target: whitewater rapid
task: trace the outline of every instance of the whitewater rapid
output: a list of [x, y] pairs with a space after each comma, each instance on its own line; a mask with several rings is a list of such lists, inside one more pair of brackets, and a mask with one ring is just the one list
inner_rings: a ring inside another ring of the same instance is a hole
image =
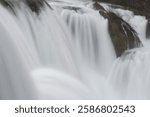
[[[149, 47], [145, 38], [146, 22], [147, 22], [145, 18], [140, 16], [136, 16], [130, 12], [125, 12], [129, 15], [122, 16], [124, 20], [128, 21], [131, 25], [135, 26], [135, 29], [138, 33], [143, 43], [144, 47], [127, 50], [121, 57], [117, 58], [115, 52], [111, 38], [108, 29], [108, 20], [101, 16], [98, 11], [93, 10], [90, 6], [89, 2], [79, 2], [79, 1], [73, 4], [66, 2], [61, 3], [59, 2], [50, 2], [52, 9], [46, 6], [39, 14], [32, 12], [27, 6], [23, 4], [19, 7], [14, 8], [15, 12], [15, 15], [7, 9], [0, 5], [0, 80], [0, 99], [150, 99], [149, 88], [150, 84], [149, 63], [150, 54]], [[113, 11], [121, 14], [126, 11], [122, 11], [119, 9]], [[77, 10], [73, 10], [74, 7]]]

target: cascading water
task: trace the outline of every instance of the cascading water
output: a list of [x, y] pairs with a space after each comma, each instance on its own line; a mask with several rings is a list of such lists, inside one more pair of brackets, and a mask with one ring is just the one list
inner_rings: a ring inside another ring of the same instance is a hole
[[111, 71], [109, 75], [108, 76], [108, 82], [109, 82], [114, 85], [116, 91], [120, 93], [121, 99], [149, 99], [150, 97], [149, 88], [150, 84], [149, 77], [149, 63], [150, 55], [149, 40], [146, 40], [146, 31], [147, 21], [145, 17], [141, 16], [135, 16], [133, 12], [126, 10], [119, 9], [115, 9], [111, 8], [106, 5], [104, 5], [105, 9], [110, 10], [121, 17], [121, 18], [129, 23], [136, 31], [140, 38], [143, 45], [143, 47], [136, 49], [131, 50], [127, 50], [120, 58], [116, 59], [114, 63]]
[[140, 48], [142, 49], [136, 49], [128, 52], [128, 51], [120, 58], [115, 61], [114, 65], [110, 74], [109, 73], [109, 77], [108, 81], [113, 84], [114, 84], [115, 90], [117, 90], [117, 92], [119, 92], [122, 99], [149, 99], [150, 97], [149, 89], [150, 87], [150, 83], [149, 76], [150, 78], [149, 70], [149, 66], [150, 66], [148, 62], [150, 57], [149, 49], [145, 48]]
[[[130, 50], [124, 53], [120, 58], [116, 58], [115, 52], [108, 28], [108, 20], [101, 16], [98, 11], [88, 7], [87, 2], [82, 4], [78, 1], [75, 6], [69, 3], [50, 2], [52, 9], [46, 6], [37, 14], [32, 11], [24, 4], [20, 4], [21, 7], [15, 6], [14, 10], [15, 14], [14, 14], [7, 9], [0, 5], [0, 79], [0, 99], [150, 99], [150, 94], [148, 93], [149, 83], [149, 66], [148, 61], [150, 54], [146, 47]], [[141, 37], [144, 37], [144, 32], [140, 33]], [[130, 23], [132, 26], [132, 18], [130, 18]], [[136, 32], [140, 32], [139, 27]]]
[[76, 11], [70, 10], [63, 10], [61, 14], [66, 21], [75, 38], [74, 41], [77, 53], [78, 53], [77, 57], [82, 60], [82, 64], [85, 60], [87, 63], [85, 64], [89, 63], [89, 65], [100, 69], [101, 74], [107, 74], [111, 65], [115, 58], [115, 52], [109, 35], [108, 30], [108, 20], [103, 18], [98, 12], [89, 9], [83, 8], [78, 8], [80, 9]]
[[31, 48], [33, 47], [27, 44], [29, 43], [26, 43], [26, 39], [22, 32], [21, 32], [19, 27], [17, 25], [15, 18], [5, 9], [1, 6], [0, 7], [0, 11], [1, 9], [0, 16], [2, 17], [0, 20], [0, 36], [1, 34], [0, 43], [0, 64], [1, 68], [0, 73], [0, 98], [3, 99], [36, 99], [37, 97], [36, 90], [34, 86], [33, 80], [30, 75], [30, 64], [36, 62], [37, 55], [36, 57], [35, 55], [34, 61], [32, 57], [35, 53]]

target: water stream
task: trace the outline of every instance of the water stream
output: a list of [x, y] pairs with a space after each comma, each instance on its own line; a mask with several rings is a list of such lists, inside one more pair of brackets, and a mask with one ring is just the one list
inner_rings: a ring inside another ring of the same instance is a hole
[[[149, 86], [150, 88], [150, 63], [149, 61], [150, 57], [149, 44], [145, 38], [145, 32], [147, 20], [141, 16], [135, 16], [129, 12], [125, 11], [127, 15], [120, 16], [125, 20], [128, 21], [130, 25], [133, 25], [143, 43], [144, 47], [127, 50], [121, 57], [117, 58], [115, 52], [111, 38], [108, 29], [108, 20], [99, 14], [99, 12], [88, 6], [89, 2], [79, 2], [79, 1], [73, 4], [66, 2], [61, 3], [59, 2], [49, 2], [53, 9], [53, 10], [46, 6], [38, 15], [30, 10], [26, 5], [22, 4], [22, 6], [14, 8], [15, 12], [15, 15], [7, 9], [0, 5], [0, 80], [0, 99], [150, 99]], [[119, 9], [113, 11], [122, 14], [124, 12]]]

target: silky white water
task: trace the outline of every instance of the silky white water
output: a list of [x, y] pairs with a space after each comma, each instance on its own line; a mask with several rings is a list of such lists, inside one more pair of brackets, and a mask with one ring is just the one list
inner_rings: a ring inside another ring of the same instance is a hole
[[[108, 20], [102, 17], [99, 12], [94, 10], [83, 3], [79, 5], [80, 2], [77, 2], [78, 6], [68, 3], [61, 4], [56, 2], [49, 2], [53, 9], [53, 10], [46, 6], [38, 15], [30, 10], [26, 5], [22, 4], [21, 8], [15, 7], [15, 15], [4, 7], [0, 5], [0, 79], [0, 99], [150, 99], [149, 89], [150, 83], [149, 64], [150, 52], [148, 46], [139, 48], [137, 49], [129, 50], [119, 58], [116, 58], [115, 52], [108, 29]], [[138, 34], [142, 36], [145, 32], [137, 29], [137, 32], [142, 32]], [[145, 22], [140, 27], [146, 28]], [[76, 6], [77, 10], [69, 9]], [[137, 18], [137, 23], [141, 17]], [[132, 17], [130, 20], [132, 25]]]

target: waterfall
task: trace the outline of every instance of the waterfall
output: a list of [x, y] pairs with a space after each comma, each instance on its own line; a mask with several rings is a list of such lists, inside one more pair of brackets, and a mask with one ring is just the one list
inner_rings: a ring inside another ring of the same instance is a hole
[[140, 37], [140, 39], [145, 47], [146, 45], [147, 47], [146, 33], [146, 29], [148, 21], [145, 16], [135, 15], [134, 14], [132, 11], [120, 9], [121, 8], [115, 9], [111, 8], [103, 4], [104, 7], [108, 10], [110, 10], [116, 14], [131, 25], [136, 31], [137, 32], [139, 37]]
[[[140, 16], [136, 16], [131, 12], [118, 9], [112, 9], [108, 6], [114, 13], [119, 14], [120, 17], [127, 22], [134, 28], [141, 40], [144, 46], [130, 50], [126, 50], [121, 56], [117, 58], [109, 29], [109, 20], [99, 13], [99, 11], [95, 10], [91, 7], [91, 2], [77, 1], [73, 3], [66, 0], [59, 2], [49, 2], [52, 9], [45, 5], [38, 13], [34, 12], [24, 3], [14, 6], [13, 12], [1, 5], [0, 6], [0, 81], [0, 99], [150, 99], [150, 94], [148, 93], [149, 85], [149, 60], [150, 54], [148, 45], [145, 36], [147, 22], [145, 18]], [[123, 15], [125, 11], [126, 15]], [[138, 25], [141, 20], [142, 22]]]
[[66, 10], [68, 9], [63, 10], [61, 14], [67, 23], [75, 38], [74, 41], [77, 53], [78, 54], [77, 57], [82, 60], [82, 63], [86, 61], [90, 66], [95, 67], [100, 69], [101, 74], [107, 74], [109, 70], [109, 68], [116, 57], [115, 53], [111, 40], [110, 36], [108, 32], [108, 20], [103, 18], [99, 13], [99, 12], [92, 10], [84, 8], [78, 8], [80, 9], [76, 11], [70, 10]]
[[36, 99], [36, 89], [35, 89], [33, 80], [30, 75], [30, 72], [31, 64], [35, 63], [36, 61], [37, 56], [36, 55], [34, 59], [33, 55], [35, 54], [34, 49], [30, 49], [33, 47], [29, 45], [28, 44], [25, 37], [25, 36], [20, 30], [20, 29], [17, 25], [15, 18], [5, 9], [1, 6], [0, 7], [0, 17], [1, 15], [0, 24], [0, 36], [1, 34], [0, 43], [0, 98], [3, 99]]
[[141, 49], [136, 49], [131, 51], [127, 51], [121, 58], [119, 58], [115, 61], [113, 66], [111, 72], [108, 77], [108, 82], [112, 83], [117, 91], [118, 92], [120, 93], [122, 99], [149, 99], [150, 97], [149, 89], [150, 84], [149, 77], [150, 77], [149, 70], [149, 61], [150, 57], [149, 48], [139, 48]]
[[132, 11], [120, 9], [121, 8], [114, 8], [116, 9], [106, 6], [108, 5], [103, 4], [103, 7], [104, 5], [105, 9], [110, 10], [116, 14], [131, 25], [136, 31], [140, 39], [143, 44], [143, 47], [130, 50], [128, 50], [120, 57], [115, 60], [111, 69], [112, 69], [110, 73], [107, 78], [108, 82], [110, 82], [118, 93], [119, 91], [121, 98], [122, 99], [149, 99], [150, 97], [149, 88], [150, 84], [149, 77], [149, 61], [150, 57], [149, 46], [149, 42], [146, 38], [146, 32], [147, 20], [144, 16], [134, 15], [134, 13]]

